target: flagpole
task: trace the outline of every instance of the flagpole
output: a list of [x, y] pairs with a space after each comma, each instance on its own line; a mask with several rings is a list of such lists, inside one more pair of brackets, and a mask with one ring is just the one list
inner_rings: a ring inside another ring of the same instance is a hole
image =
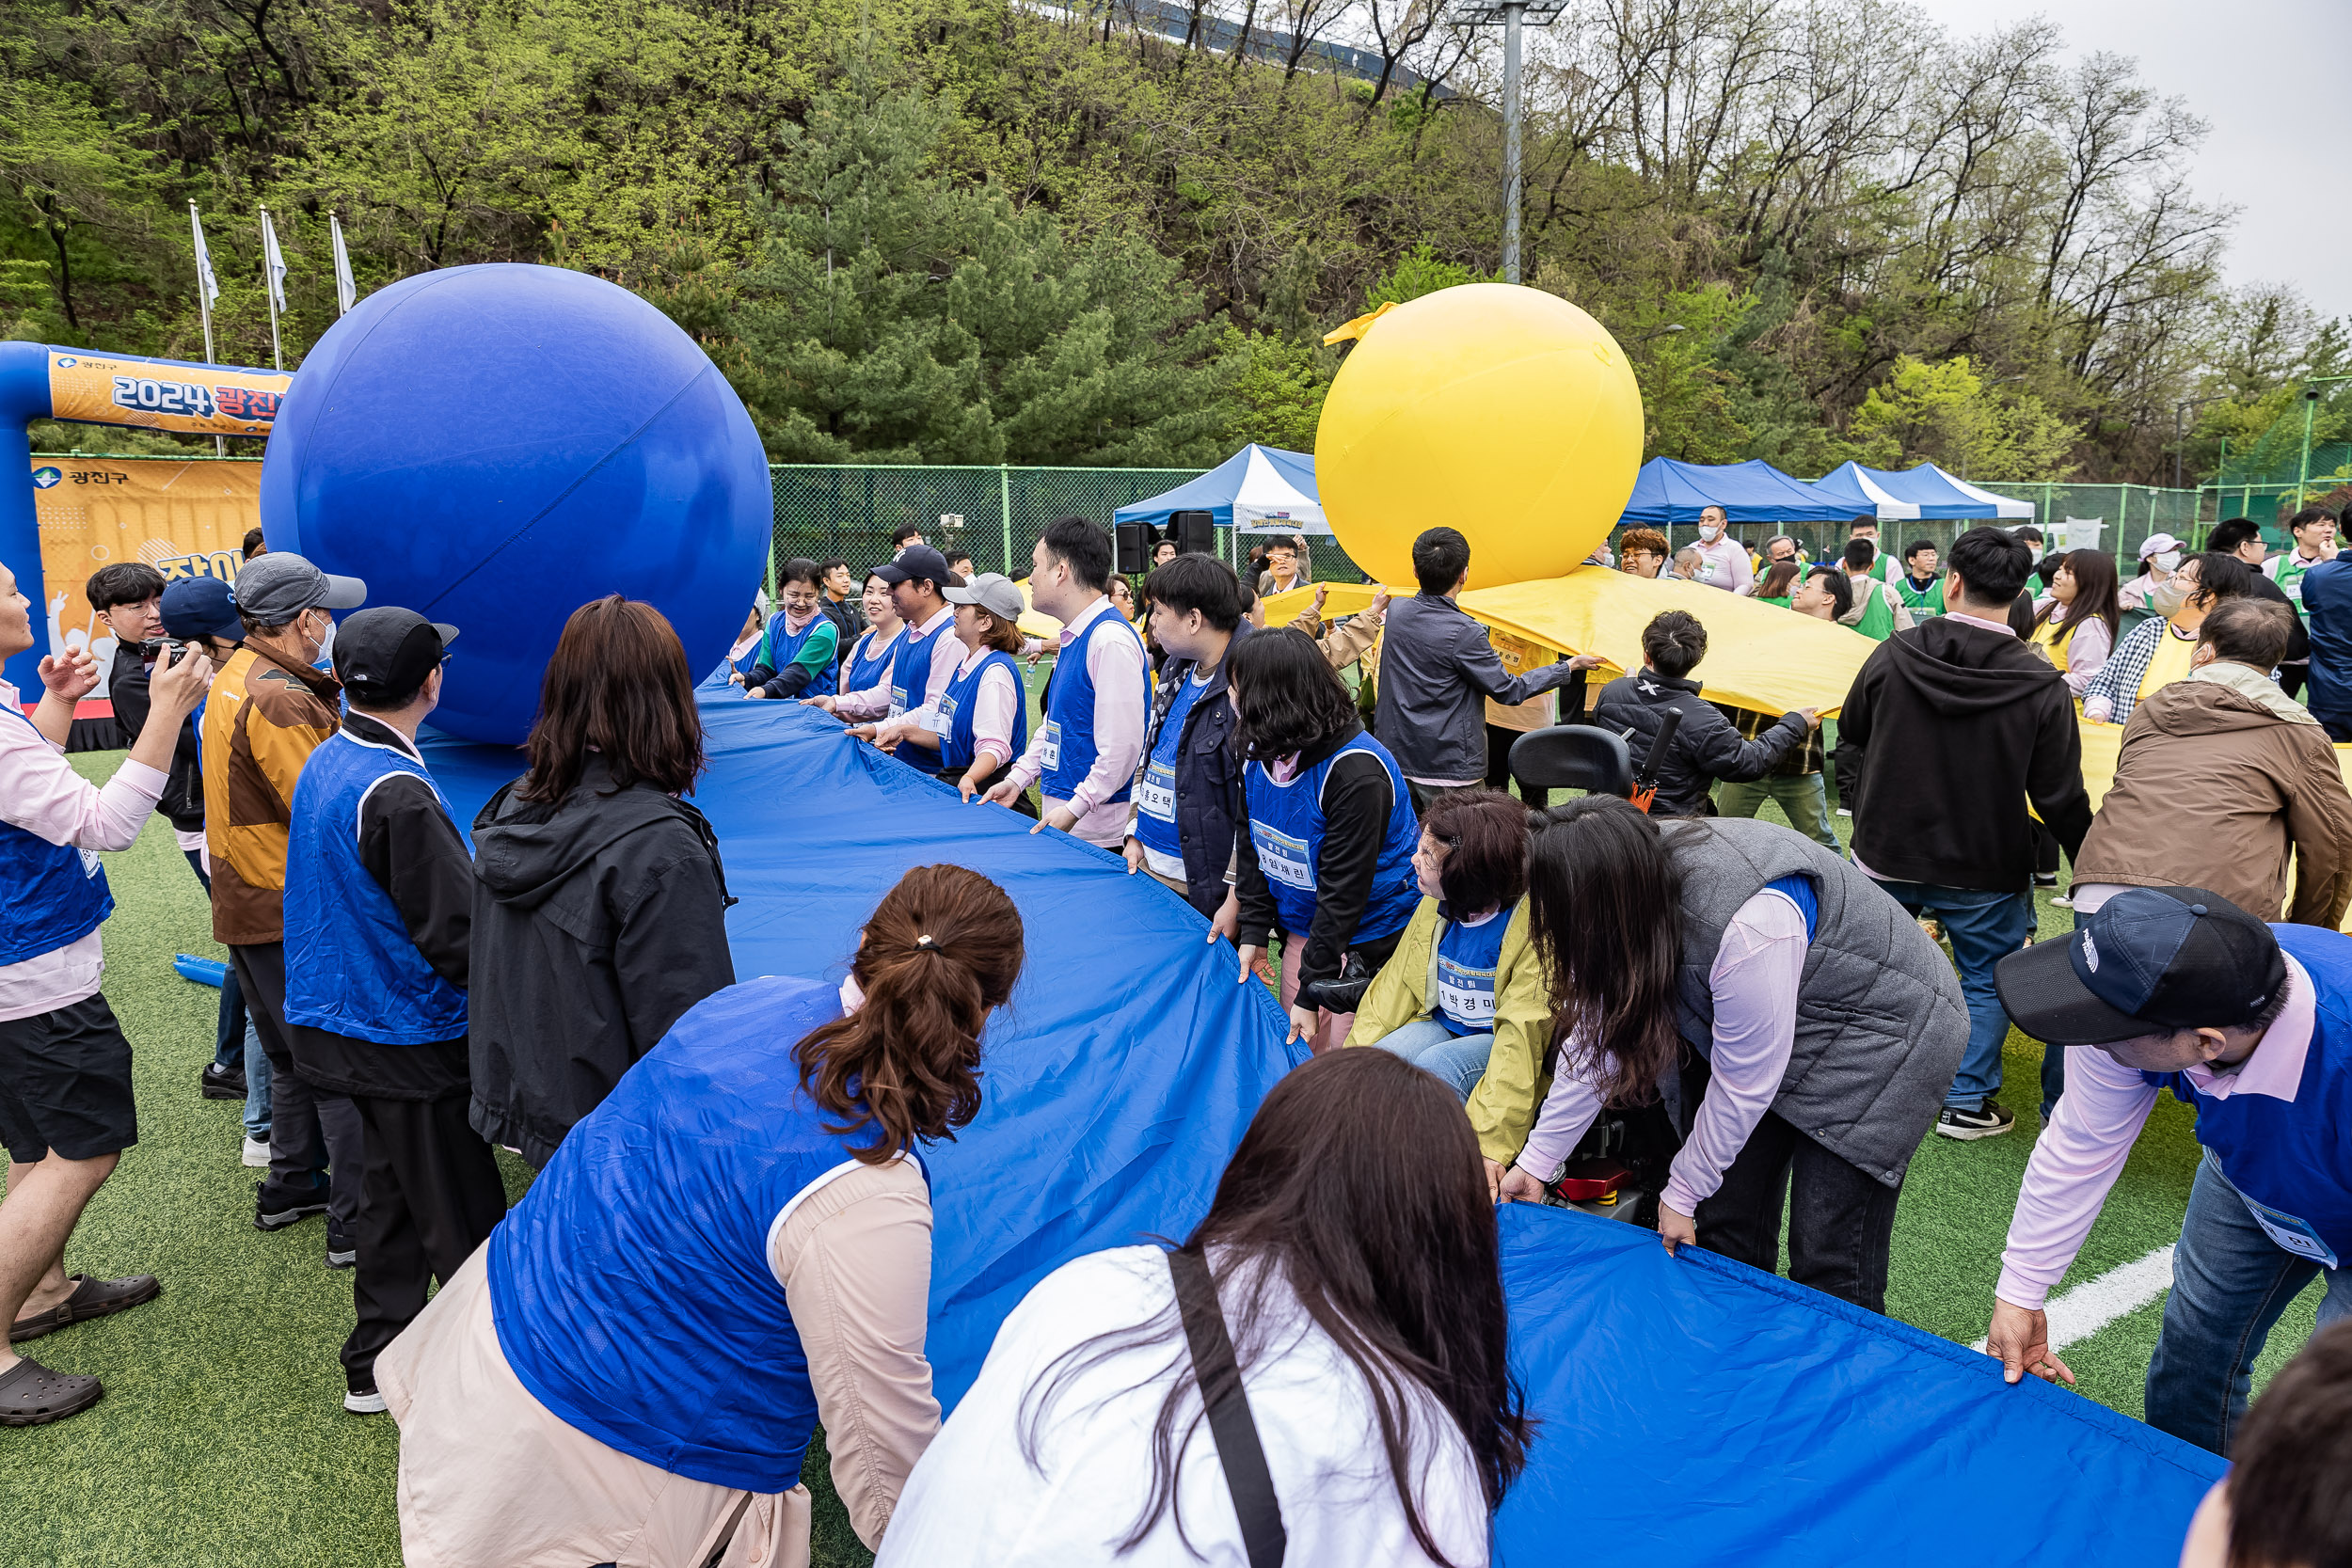
[[260, 207], [263, 244], [263, 262], [265, 292], [268, 297], [274, 369], [282, 372], [282, 359], [276, 285], [270, 276], [270, 255], [275, 246], [266, 206]]
[[[202, 248], [200, 220], [195, 201], [191, 198], [189, 204], [192, 230], [197, 235], [199, 266], [198, 289], [201, 317], [205, 355], [207, 365], [216, 363], [207, 276], [209, 272], [209, 262]], [[225, 437], [215, 434], [215, 456], [226, 456]]]

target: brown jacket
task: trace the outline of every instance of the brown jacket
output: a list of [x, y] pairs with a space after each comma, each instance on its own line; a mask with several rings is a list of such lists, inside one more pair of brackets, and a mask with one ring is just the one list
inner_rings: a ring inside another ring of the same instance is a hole
[[2352, 803], [2328, 735], [2317, 723], [2297, 721], [2274, 705], [2289, 699], [2234, 677], [2234, 666], [2219, 678], [2192, 677], [2167, 686], [2137, 705], [2124, 732], [2115, 780], [2074, 863], [2077, 882], [2208, 888], [2266, 921], [2280, 919], [2294, 862], [2294, 902], [2284, 920], [2336, 930], [2352, 897]]
[[294, 788], [309, 754], [340, 728], [340, 685], [331, 674], [290, 663], [255, 643], [247, 643], [223, 665], [207, 694], [201, 736], [206, 827], [211, 867], [215, 940], [227, 944], [257, 945], [283, 941], [282, 906]]

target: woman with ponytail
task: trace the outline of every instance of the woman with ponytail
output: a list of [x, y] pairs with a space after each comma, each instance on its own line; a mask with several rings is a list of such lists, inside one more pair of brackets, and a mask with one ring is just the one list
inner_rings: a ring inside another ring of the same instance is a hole
[[1489, 1560], [1489, 1517], [1522, 1467], [1532, 1426], [1510, 1371], [1497, 1227], [1476, 1140], [1454, 1093], [1437, 1078], [1387, 1052], [1353, 1049], [1322, 1055], [1285, 1076], [1265, 1098], [1222, 1177], [1206, 1217], [1180, 1247], [1126, 1246], [1076, 1259], [1038, 1283], [1001, 1326], [979, 1375], [915, 1471], [876, 1568], [1173, 1568], [1285, 1561], [1296, 1568], [1424, 1565], [1480, 1568]]
[[861, 1540], [879, 1545], [908, 1474], [939, 1425], [925, 1348], [932, 1217], [919, 1145], [953, 1135], [979, 1111], [981, 1032], [1018, 979], [1024, 950], [1020, 915], [1002, 890], [971, 870], [936, 864], [909, 871], [871, 915], [843, 983], [775, 976], [725, 989], [691, 1009], [564, 1141], [523, 1201], [377, 1363], [378, 1383], [402, 1431], [399, 1507], [407, 1568], [579, 1568], [615, 1561], [641, 1568], [807, 1562], [810, 1499], [798, 1479], [814, 1427], [827, 1429], [832, 1478]]

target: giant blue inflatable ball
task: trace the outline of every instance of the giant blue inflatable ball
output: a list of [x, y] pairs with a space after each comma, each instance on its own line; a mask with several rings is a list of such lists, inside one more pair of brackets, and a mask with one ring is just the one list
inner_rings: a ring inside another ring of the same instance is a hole
[[568, 616], [582, 604], [614, 592], [656, 605], [676, 629], [697, 677], [725, 655], [758, 587], [771, 528], [771, 490], [763, 450], [742, 404], [703, 351], [667, 317], [625, 289], [579, 272], [532, 265], [488, 263], [404, 278], [368, 297], [326, 332], [294, 378], [269, 441], [261, 487], [262, 521], [272, 549], [297, 551], [326, 571], [364, 578], [371, 605], [401, 605], [460, 628], [433, 724], [463, 738], [509, 743], [524, 739], [535, 712], [544, 670]]

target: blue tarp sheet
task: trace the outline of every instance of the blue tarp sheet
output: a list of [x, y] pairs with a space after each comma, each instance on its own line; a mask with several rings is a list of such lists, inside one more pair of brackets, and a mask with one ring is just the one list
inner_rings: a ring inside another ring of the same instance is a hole
[[1730, 523], [1843, 523], [1863, 510], [1837, 496], [1824, 493], [1757, 460], [1724, 466], [1701, 466], [1658, 456], [1642, 465], [1620, 526], [1663, 528], [1671, 524], [1695, 524], [1702, 509], [1709, 504], [1724, 506]]
[[1502, 1212], [1504, 1277], [1512, 1312], [1513, 1357], [1543, 1428], [1496, 1522], [1500, 1560], [1515, 1568], [1566, 1562], [1811, 1568], [1832, 1563], [1978, 1568], [1986, 1563], [2169, 1564], [2200, 1497], [2225, 1466], [2215, 1457], [2075, 1394], [2030, 1380], [2005, 1386], [1998, 1362], [1962, 1346], [1695, 1249], [1669, 1258], [1653, 1232], [1573, 1211], [1510, 1207]]
[[1155, 528], [1166, 528], [1170, 515], [1177, 511], [1208, 511], [1218, 528], [1235, 526], [1235, 499], [1244, 501], [1244, 528], [1261, 524], [1260, 510], [1270, 499], [1279, 503], [1280, 497], [1244, 495], [1253, 451], [1260, 456], [1280, 481], [1315, 508], [1311, 515], [1303, 514], [1281, 524], [1263, 524], [1267, 531], [1291, 531], [1290, 520], [1308, 531], [1328, 531], [1320, 507], [1313, 455], [1252, 444], [1244, 448], [1214, 468], [1158, 496], [1116, 509], [1114, 522], [1148, 522]]
[[[985, 1037], [984, 1110], [957, 1141], [927, 1151], [936, 1215], [930, 1348], [940, 1399], [951, 1406], [976, 1376], [999, 1323], [1036, 1281], [1071, 1258], [1158, 1236], [1183, 1237], [1205, 1212], [1218, 1176], [1264, 1092], [1294, 1064], [1283, 1016], [1263, 986], [1238, 986], [1232, 947], [1205, 942], [1206, 922], [1181, 898], [1113, 856], [1059, 833], [1029, 835], [1030, 819], [977, 803], [846, 736], [841, 724], [810, 709], [704, 693], [710, 770], [694, 799], [717, 832], [734, 907], [726, 917], [737, 974], [845, 975], [863, 921], [907, 868], [928, 863], [960, 863], [997, 881], [1022, 910], [1026, 953], [1022, 981]], [[495, 790], [521, 770], [515, 751], [429, 737], [426, 759], [464, 827]]]
[[[1963, 1348], [1698, 1251], [1668, 1259], [1651, 1232], [1571, 1212], [1511, 1207], [1501, 1215], [1515, 1358], [1543, 1424], [1528, 1471], [1497, 1519], [1500, 1561], [1521, 1568], [1569, 1560], [1804, 1568], [1826, 1562], [1966, 1565], [2032, 1560], [2086, 1568], [2169, 1561], [2217, 1460], [2069, 1392], [2000, 1385], [1998, 1365]], [[1028, 955], [1021, 986], [988, 1035], [983, 1112], [957, 1141], [928, 1151], [937, 1216], [930, 1349], [942, 1402], [951, 1407], [975, 1378], [998, 1324], [1032, 1284], [1061, 1262], [1094, 1250], [1185, 1233], [1199, 1219], [1258, 1101], [1297, 1059], [1265, 988], [1236, 985], [1232, 953], [1180, 898], [1105, 854], [992, 806], [973, 805], [857, 742], [815, 711], [705, 691], [710, 769], [696, 799], [719, 833], [735, 906], [727, 919], [738, 974], [843, 974], [864, 916], [908, 866], [946, 861], [974, 868], [1006, 887], [1022, 911]], [[425, 755], [463, 827], [520, 765], [515, 751], [428, 736]]]

